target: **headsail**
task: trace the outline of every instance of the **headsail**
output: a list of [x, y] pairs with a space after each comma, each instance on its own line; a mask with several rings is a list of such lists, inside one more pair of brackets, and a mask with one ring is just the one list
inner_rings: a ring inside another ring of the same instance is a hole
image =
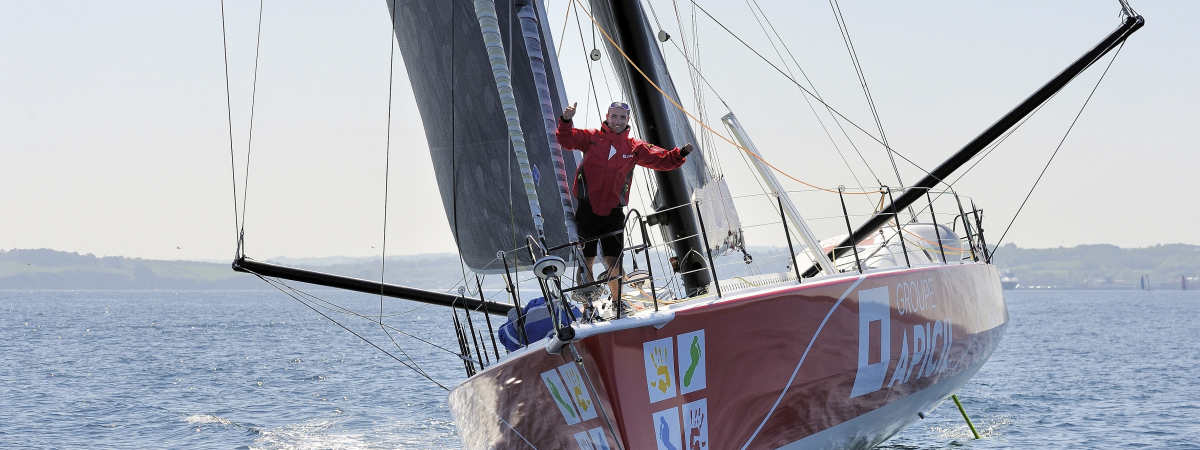
[[[422, 119], [443, 204], [464, 261], [474, 271], [488, 273], [504, 270], [495, 260], [497, 252], [523, 247], [527, 236], [536, 236], [534, 213], [540, 209], [547, 244], [553, 246], [573, 240], [567, 183], [577, 166], [573, 157], [564, 158], [546, 129], [545, 111], [561, 111], [565, 100], [560, 80], [554, 72], [554, 54], [536, 10], [542, 5], [535, 0], [495, 3], [497, 25], [507, 63], [511, 98], [501, 99], [472, 0], [422, 1], [387, 1], [394, 10], [394, 28]], [[511, 100], [509, 111], [515, 110], [528, 164], [524, 179], [513, 151], [503, 103]], [[538, 201], [531, 206], [526, 187], [535, 191]], [[514, 253], [524, 263], [529, 263], [527, 252]], [[525, 19], [517, 16], [526, 7]]]

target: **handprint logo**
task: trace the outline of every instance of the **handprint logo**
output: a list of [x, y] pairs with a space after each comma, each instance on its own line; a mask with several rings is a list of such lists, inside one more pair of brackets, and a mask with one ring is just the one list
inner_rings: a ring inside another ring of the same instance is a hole
[[699, 336], [693, 336], [692, 342], [690, 348], [691, 363], [685, 373], [684, 380], [684, 387], [690, 387], [694, 373], [698, 366], [702, 352], [699, 340]]
[[581, 387], [581, 381], [578, 373], [574, 371], [566, 371], [566, 380], [574, 392], [576, 401], [582, 412], [587, 413], [591, 405], [591, 402], [587, 400]]
[[[659, 438], [664, 447], [670, 450], [677, 450], [670, 441], [671, 430], [666, 421], [665, 416], [660, 416], [659, 419], [660, 423], [659, 432]], [[678, 420], [678, 416], [676, 416], [676, 420]]]
[[553, 396], [559, 404], [565, 408], [572, 418], [576, 418], [575, 414], [574, 409], [569, 402], [565, 401], [562, 397], [555, 383], [548, 379], [545, 381], [550, 388]]
[[689, 450], [703, 450], [707, 449], [707, 441], [702, 440], [701, 432], [705, 418], [705, 413], [698, 409], [689, 411], [689, 420], [690, 428], [687, 434], [687, 438]]
[[655, 347], [651, 357], [651, 361], [655, 368], [659, 380], [651, 382], [651, 386], [655, 387], [665, 394], [671, 386], [671, 378], [667, 358], [667, 353], [668, 349], [663, 347]]

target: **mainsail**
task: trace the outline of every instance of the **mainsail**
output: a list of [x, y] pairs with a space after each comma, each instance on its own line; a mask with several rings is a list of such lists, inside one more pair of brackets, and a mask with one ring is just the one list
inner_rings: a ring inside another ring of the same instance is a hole
[[[395, 19], [394, 28], [422, 119], [443, 204], [465, 264], [478, 273], [502, 272], [503, 266], [496, 258], [498, 252], [525, 247], [527, 236], [538, 237], [536, 218], [541, 218], [546, 245], [554, 246], [576, 240], [570, 212], [568, 181], [577, 164], [572, 156], [564, 157], [547, 128], [547, 113], [551, 122], [565, 101], [549, 33], [545, 33], [539, 1], [494, 2], [495, 29], [501, 42], [491, 42], [493, 53], [500, 43], [507, 64], [504, 81], [495, 74], [476, 9], [471, 0], [423, 1], [387, 1]], [[529, 265], [528, 253], [521, 251], [508, 256]], [[513, 150], [514, 141], [525, 147], [519, 156]]]

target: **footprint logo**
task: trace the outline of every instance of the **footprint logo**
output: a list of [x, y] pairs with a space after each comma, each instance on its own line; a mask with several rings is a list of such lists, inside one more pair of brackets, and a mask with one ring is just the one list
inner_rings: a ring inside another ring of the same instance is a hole
[[[671, 430], [664, 416], [660, 416], [659, 419], [660, 423], [659, 430], [659, 438], [664, 447], [670, 450], [677, 450], [670, 441], [669, 437], [671, 434]], [[678, 416], [676, 414], [676, 420], [678, 420]]]
[[699, 364], [702, 352], [699, 340], [699, 336], [693, 336], [690, 348], [691, 363], [685, 373], [684, 380], [684, 387], [691, 387], [692, 378]]
[[659, 379], [651, 382], [651, 386], [655, 387], [665, 394], [671, 386], [670, 371], [667, 361], [667, 348], [659, 347], [655, 347], [650, 359], [656, 370], [656, 373]]
[[582, 413], [586, 415], [590, 408], [592, 402], [588, 401], [585, 397], [585, 395], [581, 387], [581, 381], [578, 373], [574, 371], [568, 371], [566, 374], [566, 382], [570, 384], [571, 389], [574, 391], [575, 397]]
[[552, 395], [560, 405], [562, 405], [572, 418], [576, 418], [574, 410], [570, 403], [564, 400], [555, 383], [548, 379], [547, 378], [547, 383], [550, 387]]

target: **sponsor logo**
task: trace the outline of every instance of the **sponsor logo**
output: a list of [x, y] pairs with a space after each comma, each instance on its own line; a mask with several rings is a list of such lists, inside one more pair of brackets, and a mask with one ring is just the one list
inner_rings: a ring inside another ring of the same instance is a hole
[[661, 339], [644, 343], [644, 356], [647, 385], [651, 404], [664, 400], [675, 397], [677, 391], [675, 379], [672, 337]]
[[[949, 358], [949, 352], [953, 344], [953, 336], [951, 320], [947, 318], [912, 326], [912, 341], [908, 339], [909, 333], [907, 329], [903, 330], [901, 352], [897, 366], [887, 385], [889, 389], [895, 385], [907, 383], [911, 379], [919, 379], [944, 372], [948, 368]], [[909, 342], [911, 342], [911, 356]]]
[[704, 389], [706, 385], [704, 330], [682, 334], [677, 337], [679, 368], [682, 376], [679, 385], [681, 394], [685, 394], [699, 390]]
[[[858, 354], [858, 368], [851, 394], [851, 398], [877, 391], [882, 387], [890, 361], [890, 328], [891, 322], [888, 286], [859, 291], [858, 296], [859, 313]], [[871, 361], [871, 353], [872, 347], [878, 350], [879, 360]], [[877, 334], [872, 338], [871, 331], [874, 325]]]
[[652, 415], [654, 426], [656, 444], [658, 450], [684, 450], [681, 441], [681, 435], [679, 409], [674, 407], [669, 409], [658, 412]]
[[589, 430], [580, 432], [573, 435], [581, 450], [611, 450], [606, 437], [601, 427], [597, 427]]
[[554, 402], [562, 414], [568, 425], [573, 425], [580, 422], [580, 418], [572, 402], [572, 398], [563, 382], [560, 378], [557, 370], [553, 369], [541, 374], [541, 377], [546, 385]]
[[706, 399], [702, 399], [683, 405], [682, 409], [683, 415], [684, 446], [688, 450], [709, 450], [707, 410], [707, 403]]
[[[944, 372], [948, 367], [950, 350], [953, 344], [953, 332], [951, 320], [946, 318], [911, 326], [911, 331], [907, 326], [898, 327], [901, 333], [900, 354], [889, 378], [887, 371], [891, 362], [891, 340], [892, 332], [891, 315], [892, 305], [887, 286], [860, 291], [858, 295], [859, 317], [858, 342], [858, 366], [851, 394], [851, 398], [879, 391], [887, 380], [887, 388]], [[934, 300], [933, 279], [926, 279], [901, 283], [896, 286], [896, 309], [900, 315], [915, 313], [938, 309]]]
[[586, 421], [597, 417], [596, 407], [587, 389], [584, 385], [582, 377], [574, 363], [568, 363], [558, 368], [566, 385], [566, 389], [570, 396], [580, 415], [581, 420]]
[[[677, 388], [680, 396], [707, 388], [705, 331], [699, 330], [649, 342], [643, 344], [647, 384], [651, 403], [675, 397]], [[709, 450], [707, 399], [703, 398], [652, 414], [652, 425], [655, 432], [655, 444], [659, 450]], [[674, 359], [674, 350], [678, 351], [678, 374]]]

